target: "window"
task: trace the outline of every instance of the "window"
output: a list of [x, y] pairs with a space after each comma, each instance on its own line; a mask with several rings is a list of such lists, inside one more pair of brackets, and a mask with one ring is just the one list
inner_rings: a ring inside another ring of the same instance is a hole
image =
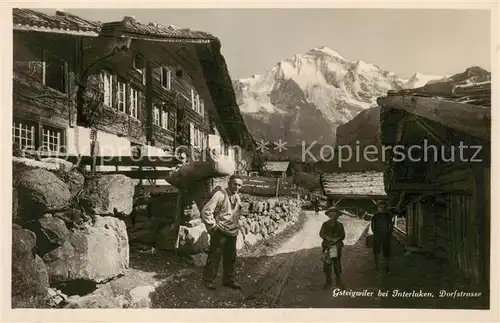
[[157, 105], [153, 106], [153, 124], [159, 126], [160, 126], [160, 109]]
[[197, 127], [192, 123], [190, 121], [190, 144], [195, 147], [202, 149], [204, 145], [203, 143], [204, 139], [204, 133]]
[[196, 94], [195, 99], [196, 112], [200, 113], [200, 99], [199, 94]]
[[199, 129], [195, 127], [194, 130], [194, 145], [195, 147], [199, 147]]
[[133, 63], [133, 68], [139, 72], [140, 73], [144, 72], [143, 71], [144, 66], [144, 62], [142, 56], [138, 54], [134, 54]]
[[13, 138], [13, 143], [20, 148], [24, 148], [35, 149], [35, 126], [32, 124], [20, 121], [20, 122], [13, 122], [12, 134]]
[[169, 90], [171, 89], [171, 70], [166, 67], [162, 67], [161, 70], [161, 85], [165, 88]]
[[194, 110], [196, 110], [195, 104], [196, 94], [193, 88], [191, 88], [191, 108]]
[[172, 112], [171, 111], [168, 115], [168, 129], [172, 131], [175, 131], [176, 123], [176, 114]]
[[113, 105], [113, 78], [112, 74], [107, 71], [103, 71], [102, 74], [103, 89], [104, 95], [104, 100], [103, 102], [105, 106], [112, 107]]
[[129, 115], [133, 117], [133, 118], [137, 118], [138, 117], [139, 99], [139, 91], [136, 89], [132, 87], [130, 90], [130, 98], [129, 111]]
[[204, 146], [204, 134], [200, 129], [198, 132], [199, 136], [198, 145], [202, 150]]
[[201, 99], [199, 95], [194, 89], [195, 88], [191, 88], [191, 108], [199, 114], [203, 116], [204, 116], [204, 104], [203, 99]]
[[169, 112], [165, 109], [167, 108], [163, 108], [162, 110], [161, 119], [162, 117], [161, 123], [161, 127], [165, 129], [170, 129], [169, 126]]
[[61, 60], [46, 52], [43, 52], [43, 84], [56, 90], [60, 92], [67, 93], [66, 86], [67, 81], [66, 70], [66, 63], [62, 60]]
[[119, 81], [117, 83], [117, 110], [120, 112], [126, 113], [126, 83]]
[[41, 148], [46, 151], [57, 151], [59, 152], [63, 150], [64, 129], [49, 126], [39, 123], [22, 120], [14, 120], [12, 129], [13, 143], [16, 146], [22, 149], [37, 149]]
[[42, 131], [43, 135], [42, 142], [42, 146], [44, 150], [53, 151], [60, 151], [62, 144], [61, 139], [62, 135], [62, 131], [54, 128], [48, 127], [43, 127]]

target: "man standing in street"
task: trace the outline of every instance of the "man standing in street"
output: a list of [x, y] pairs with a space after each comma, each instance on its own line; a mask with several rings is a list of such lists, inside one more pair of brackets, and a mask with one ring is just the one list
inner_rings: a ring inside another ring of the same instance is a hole
[[392, 233], [394, 225], [394, 220], [391, 213], [388, 211], [386, 202], [381, 200], [378, 204], [378, 212], [373, 215], [371, 222], [371, 229], [373, 233], [373, 251], [374, 257], [375, 267], [378, 272], [379, 268], [379, 255], [382, 248], [385, 263], [385, 268], [387, 273], [391, 272], [390, 271], [390, 263], [391, 249]]
[[224, 190], [217, 190], [201, 211], [201, 217], [210, 235], [210, 249], [204, 270], [203, 279], [207, 288], [212, 289], [216, 288], [214, 283], [216, 278], [221, 258], [223, 258], [223, 285], [235, 289], [241, 289], [241, 286], [235, 281], [236, 245], [239, 228], [239, 221], [241, 210], [241, 202], [238, 193], [242, 187], [243, 183], [242, 179], [236, 175], [232, 175], [229, 180], [228, 187]]

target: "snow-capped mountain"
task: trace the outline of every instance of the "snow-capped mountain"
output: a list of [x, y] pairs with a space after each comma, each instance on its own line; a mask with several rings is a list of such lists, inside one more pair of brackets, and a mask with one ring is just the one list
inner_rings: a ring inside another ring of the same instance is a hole
[[404, 87], [410, 89], [421, 87], [431, 81], [434, 81], [443, 79], [446, 76], [428, 75], [416, 72], [405, 84]]
[[[347, 123], [342, 125], [337, 128], [336, 139], [338, 145], [354, 145], [358, 142], [363, 145], [380, 145], [379, 139], [380, 131], [380, 107], [375, 107], [363, 111]], [[413, 78], [409, 80], [411, 87], [415, 89], [419, 88], [428, 94], [436, 91], [441, 92], [448, 88], [459, 85], [485, 82], [491, 80], [491, 73], [477, 66], [473, 66], [468, 68], [463, 72], [448, 76], [431, 78], [431, 76], [426, 76], [417, 73]]]
[[358, 113], [376, 105], [376, 98], [385, 95], [388, 90], [394, 90], [417, 86], [426, 80], [437, 78], [418, 73], [409, 80], [402, 79], [395, 74], [376, 65], [362, 61], [354, 61], [347, 59], [328, 47], [313, 48], [304, 54], [296, 54], [281, 61], [265, 73], [248, 78], [234, 80], [233, 84], [241, 111], [249, 129], [257, 140], [275, 141], [281, 139], [290, 144], [299, 144], [303, 141], [333, 144], [335, 140], [336, 127], [353, 119]]

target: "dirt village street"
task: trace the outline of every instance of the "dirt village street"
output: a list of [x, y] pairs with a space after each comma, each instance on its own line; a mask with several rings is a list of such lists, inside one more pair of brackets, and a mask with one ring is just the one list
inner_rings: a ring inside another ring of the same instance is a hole
[[344, 289], [334, 286], [327, 290], [322, 289], [326, 279], [322, 271], [321, 252], [319, 232], [321, 225], [327, 218], [322, 211], [318, 216], [312, 211], [304, 211], [300, 228], [284, 237], [280, 241], [268, 242], [264, 247], [240, 253], [237, 262], [237, 279], [243, 287], [242, 291], [232, 290], [222, 286], [219, 272], [217, 289], [213, 291], [205, 288], [201, 281], [202, 268], [198, 268], [190, 277], [158, 287], [152, 296], [154, 308], [381, 308], [454, 308], [471, 307], [474, 298], [440, 297], [440, 291], [445, 290], [449, 292], [468, 290], [466, 284], [449, 274], [444, 274], [445, 267], [427, 265], [429, 261], [436, 261], [419, 255], [409, 255], [398, 241], [393, 241], [393, 258], [390, 274], [375, 271], [371, 248], [366, 247], [365, 242], [369, 227], [368, 221], [344, 215], [338, 220], [344, 224], [346, 235], [345, 244], [342, 254], [342, 277]]

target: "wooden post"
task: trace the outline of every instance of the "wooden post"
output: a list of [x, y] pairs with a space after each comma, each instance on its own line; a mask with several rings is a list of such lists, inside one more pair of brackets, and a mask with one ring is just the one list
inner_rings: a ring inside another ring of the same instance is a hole
[[481, 286], [486, 290], [489, 285], [489, 279], [490, 263], [489, 259], [490, 255], [490, 199], [489, 195], [490, 185], [490, 168], [477, 167], [473, 167], [474, 192], [473, 196], [477, 229], [477, 238], [479, 243], [478, 247], [479, 275], [478, 280]]
[[278, 197], [279, 191], [280, 179], [281, 178], [277, 177], [276, 192], [276, 198]]
[[179, 192], [177, 198], [176, 204], [175, 217], [174, 221], [176, 233], [176, 240], [174, 246], [174, 251], [176, 255], [179, 245], [180, 222], [183, 209], [183, 190], [179, 188]]
[[153, 90], [153, 79], [151, 62], [149, 60], [146, 65], [145, 73], [146, 89], [145, 109], [146, 111], [146, 139], [149, 143], [154, 140], [153, 135], [153, 95], [154, 97]]

